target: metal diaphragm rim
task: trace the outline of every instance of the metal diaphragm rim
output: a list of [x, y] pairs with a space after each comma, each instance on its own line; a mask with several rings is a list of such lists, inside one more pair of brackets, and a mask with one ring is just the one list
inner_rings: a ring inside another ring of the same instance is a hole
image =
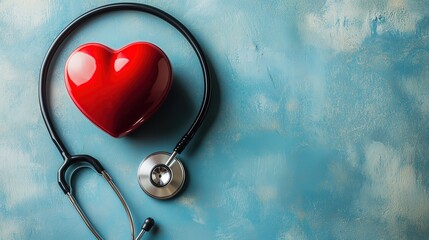
[[[137, 174], [139, 184], [143, 191], [150, 196], [157, 199], [168, 199], [174, 197], [178, 193], [179, 193], [184, 184], [186, 176], [185, 175], [185, 170], [180, 160], [175, 157], [170, 166], [165, 165], [172, 154], [165, 152], [157, 152], [152, 154], [147, 157], [140, 163]], [[167, 183], [162, 186], [157, 186], [152, 179], [154, 169], [161, 166], [165, 167], [169, 169], [171, 178]]]

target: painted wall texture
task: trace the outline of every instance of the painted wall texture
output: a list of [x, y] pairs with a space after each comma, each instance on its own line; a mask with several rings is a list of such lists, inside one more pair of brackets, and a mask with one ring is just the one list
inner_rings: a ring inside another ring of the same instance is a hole
[[[161, 8], [183, 22], [193, 33], [207, 53], [215, 77], [212, 107], [206, 123], [181, 158], [190, 176], [185, 191], [176, 199], [165, 201], [154, 200], [145, 195], [137, 183], [136, 171], [141, 160], [154, 151], [170, 151], [192, 121], [198, 110], [202, 95], [201, 71], [194, 53], [180, 34], [160, 20], [142, 13], [126, 12], [107, 14], [89, 22], [75, 32], [61, 48], [50, 73], [50, 103], [56, 124], [65, 143], [73, 154], [90, 153], [104, 164], [128, 201], [138, 227], [148, 215], [156, 219], [157, 228], [146, 237], [153, 239], [428, 239], [429, 229], [429, 0], [330, 0], [238, 1], [219, 0], [157, 1], [140, 1]], [[38, 77], [41, 64], [48, 48], [60, 31], [72, 20], [86, 11], [113, 1], [1, 0], [0, 8], [0, 239], [93, 239], [91, 235], [57, 184], [56, 172], [61, 164], [61, 157], [51, 142], [44, 125], [38, 108]], [[87, 42], [99, 42], [116, 49], [135, 41], [149, 41], [161, 47], [171, 59], [175, 78], [171, 93], [159, 112], [135, 133], [115, 140], [91, 124], [73, 104], [65, 89], [63, 78], [64, 61], [76, 47]], [[74, 193], [104, 237], [108, 239], [128, 239], [130, 230], [122, 207], [103, 179], [88, 169], [75, 175]]]

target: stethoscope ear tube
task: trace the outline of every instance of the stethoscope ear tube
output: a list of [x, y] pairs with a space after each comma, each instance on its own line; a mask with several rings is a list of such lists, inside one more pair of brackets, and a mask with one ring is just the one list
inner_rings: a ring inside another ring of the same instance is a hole
[[[66, 160], [60, 168], [58, 172], [58, 182], [60, 186], [63, 191], [67, 196], [74, 207], [88, 228], [97, 239], [101, 240], [102, 238], [84, 212], [75, 198], [72, 193], [71, 183], [73, 172], [82, 167], [90, 167], [99, 174], [105, 179], [120, 201], [127, 215], [130, 226], [131, 235], [131, 239], [134, 239], [135, 233], [134, 225], [134, 221], [129, 207], [124, 198], [110, 176], [107, 172], [102, 166], [99, 161], [92, 157], [88, 155], [76, 155]], [[144, 222], [142, 226], [141, 230], [135, 239], [141, 239], [144, 233], [149, 231], [156, 222], [151, 218], [147, 218]], [[70, 174], [70, 178], [67, 182], [67, 175]]]
[[[131, 239], [134, 239], [135, 234], [134, 223], [131, 212], [125, 200], [117, 187], [110, 176], [105, 170], [101, 170], [101, 172], [99, 172], [108, 183], [120, 201], [127, 215], [130, 226], [131, 235]], [[97, 239], [102, 240], [102, 238], [84, 212], [81, 208], [78, 202], [74, 197], [71, 191], [70, 187], [69, 190], [66, 194], [72, 204], [88, 228]], [[138, 235], [136, 239], [140, 239], [143, 234], [148, 231], [154, 224], [154, 220], [151, 218], [147, 218], [144, 223], [142, 229]], [[97, 167], [96, 171], [98, 172], [101, 169]], [[94, 160], [98, 162], [95, 158]], [[87, 161], [83, 163], [88, 163]], [[70, 167], [71, 165], [67, 165]], [[91, 167], [94, 165], [90, 165]], [[64, 168], [67, 169], [67, 167]]]

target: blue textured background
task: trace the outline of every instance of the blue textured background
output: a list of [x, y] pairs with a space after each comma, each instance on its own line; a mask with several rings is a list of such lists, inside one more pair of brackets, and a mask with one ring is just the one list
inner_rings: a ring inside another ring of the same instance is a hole
[[[147, 235], [155, 239], [428, 239], [429, 226], [429, 0], [387, 0], [247, 1], [189, 0], [185, 1], [141, 1], [165, 10], [183, 22], [194, 34], [206, 51], [215, 75], [215, 86], [211, 112], [205, 124], [185, 153], [181, 155], [189, 174], [189, 185], [179, 197], [168, 201], [160, 201], [149, 198], [140, 190], [136, 177], [136, 170], [141, 160], [154, 151], [170, 151], [191, 122], [198, 109], [201, 97], [201, 72], [196, 58], [184, 39], [173, 29], [159, 19], [137, 12], [125, 12], [105, 15], [90, 22], [76, 32], [63, 47], [51, 71], [51, 105], [55, 112], [55, 119], [66, 144], [73, 153], [88, 153], [99, 159], [111, 174], [129, 203], [138, 227], [147, 216], [153, 216], [157, 222], [157, 230]], [[56, 172], [61, 163], [61, 158], [50, 140], [40, 115], [38, 104], [38, 79], [40, 66], [47, 49], [60, 31], [72, 20], [87, 10], [112, 1], [0, 0], [0, 239], [92, 239], [90, 233], [57, 185]], [[170, 96], [156, 115], [135, 133], [125, 138], [113, 139], [92, 125], [75, 107], [66, 92], [63, 80], [63, 65], [69, 53], [79, 45], [88, 42], [100, 42], [117, 49], [132, 41], [154, 42], [165, 51], [173, 63], [175, 81]], [[77, 175], [74, 185], [77, 197], [103, 236], [109, 239], [126, 239], [129, 233], [126, 217], [118, 201], [103, 180], [88, 169]]]

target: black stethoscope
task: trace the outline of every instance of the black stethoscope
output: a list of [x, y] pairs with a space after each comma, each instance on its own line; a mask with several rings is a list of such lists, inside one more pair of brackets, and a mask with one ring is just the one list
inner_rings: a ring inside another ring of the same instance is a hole
[[42, 64], [40, 77], [39, 96], [39, 103], [42, 116], [51, 138], [64, 160], [64, 162], [58, 171], [58, 183], [89, 229], [97, 239], [103, 239], [92, 225], [74, 197], [72, 191], [70, 183], [73, 172], [82, 167], [90, 167], [105, 178], [119, 199], [125, 210], [130, 224], [131, 234], [131, 239], [140, 239], [145, 232], [149, 231], [154, 224], [154, 220], [151, 217], [146, 219], [139, 234], [135, 237], [134, 222], [129, 208], [125, 200], [109, 175], [98, 160], [88, 155], [71, 155], [62, 142], [53, 125], [48, 105], [46, 100], [47, 96], [47, 92], [46, 83], [50, 64], [57, 51], [62, 44], [72, 32], [85, 22], [96, 16], [109, 12], [125, 10], [131, 10], [145, 12], [158, 17], [165, 21], [177, 29], [187, 40], [195, 51], [201, 65], [204, 81], [204, 94], [203, 101], [198, 114], [191, 126], [184, 136], [179, 141], [171, 154], [166, 152], [157, 152], [150, 155], [142, 161], [138, 169], [138, 180], [140, 185], [144, 192], [154, 198], [161, 199], [167, 199], [176, 195], [181, 189], [185, 181], [186, 174], [183, 166], [181, 162], [177, 157], [185, 148], [201, 125], [207, 113], [210, 100], [211, 90], [211, 85], [209, 69], [206, 59], [202, 50], [198, 43], [187, 28], [175, 18], [161, 10], [147, 5], [135, 3], [118, 3], [99, 7], [83, 14], [69, 24], [56, 38], [49, 49]]

